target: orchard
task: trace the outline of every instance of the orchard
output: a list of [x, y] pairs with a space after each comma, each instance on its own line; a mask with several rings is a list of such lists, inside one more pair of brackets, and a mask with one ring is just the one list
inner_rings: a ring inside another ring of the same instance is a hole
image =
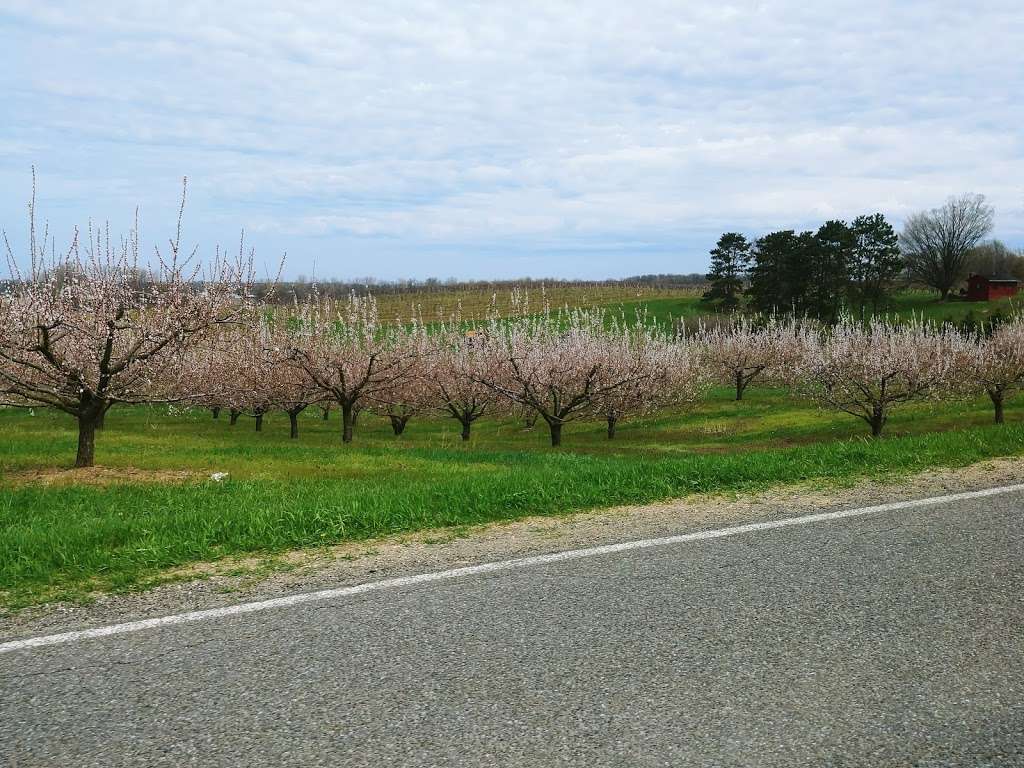
[[61, 410], [78, 422], [77, 467], [93, 465], [97, 435], [108, 409], [122, 404], [173, 403], [230, 413], [230, 424], [250, 416], [259, 432], [266, 414], [276, 411], [289, 415], [291, 438], [299, 439], [299, 415], [311, 406], [340, 413], [342, 444], [356, 440], [358, 414], [364, 409], [388, 419], [397, 437], [416, 419], [433, 414], [452, 418], [465, 442], [479, 418], [514, 416], [547, 427], [552, 447], [561, 446], [565, 425], [582, 420], [603, 420], [610, 440], [625, 420], [694, 404], [713, 385], [732, 387], [739, 401], [753, 382], [784, 388], [793, 395], [864, 420], [872, 437], [881, 436], [892, 411], [909, 402], [989, 396], [997, 424], [1003, 421], [1005, 403], [1024, 385], [1024, 324], [1018, 319], [1005, 323], [986, 336], [929, 323], [843, 317], [831, 325], [790, 318], [741, 316], [687, 333], [670, 334], [657, 322], [600, 309], [526, 307], [527, 296], [512, 296], [513, 313], [466, 319], [457, 313], [427, 323], [413, 310], [405, 317], [383, 317], [372, 295], [337, 298], [314, 291], [290, 302], [252, 292], [252, 255], [243, 248], [230, 260], [219, 250], [203, 270], [196, 253], [182, 251], [180, 232], [146, 264], [141, 263], [137, 231], [115, 243], [106, 231], [76, 235], [67, 251], [57, 253], [44, 232], [38, 239], [32, 210], [29, 267], [23, 272], [8, 247], [12, 278], [0, 298], [0, 405]]

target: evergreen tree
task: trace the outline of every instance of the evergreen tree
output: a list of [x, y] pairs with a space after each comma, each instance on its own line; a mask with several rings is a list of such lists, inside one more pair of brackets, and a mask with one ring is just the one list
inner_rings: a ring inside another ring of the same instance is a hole
[[752, 256], [752, 265], [749, 272], [750, 284], [747, 292], [750, 298], [752, 308], [762, 313], [789, 312], [792, 308], [792, 284], [794, 268], [793, 262], [797, 255], [798, 241], [796, 234], [791, 229], [769, 233], [755, 241]]
[[710, 251], [711, 257], [711, 269], [707, 276], [710, 287], [703, 297], [705, 301], [719, 301], [721, 308], [730, 311], [735, 310], [738, 306], [743, 287], [743, 281], [750, 259], [750, 244], [742, 234], [731, 232], [722, 234], [714, 249]]
[[806, 258], [810, 279], [805, 308], [806, 313], [827, 322], [835, 322], [840, 316], [849, 279], [855, 244], [854, 232], [844, 221], [831, 220], [823, 224], [813, 236], [808, 248]]
[[852, 223], [854, 242], [850, 274], [850, 289], [852, 301], [860, 307], [861, 317], [865, 314], [866, 305], [870, 303], [873, 311], [877, 311], [886, 298], [887, 289], [903, 270], [903, 261], [899, 247], [897, 234], [881, 213], [857, 216]]
[[786, 281], [786, 302], [789, 308], [795, 314], [801, 316], [815, 313], [813, 302], [814, 285], [816, 277], [815, 270], [818, 244], [812, 231], [803, 231], [796, 236], [787, 257], [785, 277]]

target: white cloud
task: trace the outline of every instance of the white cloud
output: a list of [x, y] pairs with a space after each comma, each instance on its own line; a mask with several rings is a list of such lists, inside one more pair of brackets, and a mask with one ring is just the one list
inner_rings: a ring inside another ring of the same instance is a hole
[[[43, 193], [66, 219], [121, 214], [140, 201], [151, 221], [173, 209], [175, 181], [186, 173], [193, 179], [192, 228], [202, 237], [234, 224], [289, 248], [292, 272], [307, 271], [315, 255], [358, 238], [368, 263], [341, 267], [344, 274], [446, 274], [474, 250], [505, 256], [614, 242], [618, 251], [595, 248], [592, 274], [700, 269], [715, 231], [810, 225], [823, 218], [880, 209], [896, 218], [965, 190], [987, 193], [998, 208], [998, 234], [1024, 243], [1024, 148], [1020, 134], [1024, 85], [1018, 42], [1024, 35], [1024, 15], [1017, 2], [840, 2], [810, 6], [796, 2], [693, 3], [529, 2], [498, 4], [383, 2], [370, 4], [235, 2], [77, 2], [8, 2], [0, 28], [15, 63], [0, 74], [11, 116], [0, 125], [0, 202], [5, 224], [22, 213], [28, 162], [40, 167]], [[688, 261], [669, 256], [674, 245], [693, 254]]]

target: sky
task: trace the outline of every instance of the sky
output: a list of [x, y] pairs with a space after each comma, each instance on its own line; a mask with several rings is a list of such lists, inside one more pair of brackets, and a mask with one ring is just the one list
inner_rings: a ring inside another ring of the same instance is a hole
[[216, 243], [235, 248], [243, 228], [261, 268], [272, 272], [285, 252], [285, 276], [352, 279], [565, 277], [586, 279], [703, 271], [719, 233], [813, 228], [825, 220], [881, 210], [893, 223], [963, 192], [983, 193], [996, 208], [995, 236], [1019, 248], [1024, 242], [1024, 7], [1020, 2], [707, 2], [518, 0], [514, 2], [189, 2], [0, 0], [0, 225], [24, 255], [32, 166], [38, 174], [38, 209], [62, 243], [91, 218], [124, 232], [139, 209], [145, 243], [165, 242], [174, 225], [184, 175], [190, 179], [184, 238], [208, 256]]

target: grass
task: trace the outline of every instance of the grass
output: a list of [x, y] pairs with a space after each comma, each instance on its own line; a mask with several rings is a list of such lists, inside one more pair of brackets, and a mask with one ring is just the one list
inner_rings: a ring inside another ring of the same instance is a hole
[[[506, 317], [513, 316], [522, 308], [513, 304], [511, 289], [474, 288], [470, 289], [448, 289], [433, 291], [415, 291], [396, 294], [381, 294], [376, 297], [382, 318], [407, 317], [415, 310], [428, 322], [447, 318], [459, 308], [466, 319], [485, 319], [492, 304]], [[646, 286], [565, 284], [558, 283], [547, 286], [535, 285], [520, 293], [520, 299], [528, 297], [528, 310], [533, 313], [542, 310], [545, 301], [556, 309], [563, 306], [582, 307], [612, 306], [622, 303], [698, 298], [701, 290], [692, 288], [662, 289]]]
[[[772, 389], [755, 391], [738, 404], [722, 388], [693, 410], [623, 424], [615, 441], [606, 441], [601, 423], [577, 423], [567, 428], [564, 450], [551, 451], [543, 428], [525, 432], [519, 423], [486, 420], [475, 425], [472, 443], [463, 446], [454, 420], [415, 418], [402, 438], [394, 439], [385, 420], [366, 414], [360, 416], [355, 445], [341, 446], [337, 421], [324, 422], [311, 413], [302, 419], [300, 441], [288, 440], [286, 416], [271, 415], [259, 435], [245, 418], [234, 428], [202, 411], [169, 412], [166, 408], [113, 409], [97, 443], [97, 462], [105, 467], [195, 473], [186, 480], [89, 485], [78, 482], [46, 485], [26, 473], [72, 463], [75, 437], [71, 420], [53, 412], [0, 411], [0, 589], [8, 609], [53, 599], [80, 599], [95, 590], [127, 590], [158, 582], [173, 568], [229, 556], [264, 555], [407, 531], [462, 525], [676, 497], [690, 493], [751, 489], [806, 480], [837, 483], [861, 477], [908, 473], [934, 466], [960, 466], [990, 457], [1024, 454], [1024, 409], [1011, 405], [1005, 427], [990, 426], [991, 412], [985, 401], [911, 407], [894, 414], [885, 440], [866, 440], [864, 425], [846, 416], [822, 412]], [[229, 472], [229, 480], [216, 484], [207, 478], [212, 471]]]
[[[1008, 316], [1020, 313], [1024, 305], [1024, 296], [987, 302], [970, 302], [957, 300], [941, 302], [937, 293], [918, 290], [909, 290], [895, 293], [887, 306], [880, 308], [879, 313], [889, 317], [907, 320], [914, 318], [937, 322], [961, 323], [967, 320], [983, 322], [996, 315]], [[607, 304], [614, 312], [622, 311], [629, 317], [633, 317], [637, 311], [645, 312], [648, 319], [656, 321], [664, 327], [671, 327], [673, 322], [681, 319], [691, 324], [699, 319], [713, 314], [711, 307], [701, 300], [700, 294], [696, 292], [689, 295], [661, 296], [630, 298]]]
[[941, 302], [935, 293], [924, 291], [907, 291], [895, 295], [890, 312], [901, 318], [917, 317], [936, 322], [947, 321], [957, 323], [970, 319], [982, 322], [998, 314], [1006, 316], [1020, 313], [1024, 299], [1017, 297], [986, 302], [972, 302], [955, 300], [947, 302]]

